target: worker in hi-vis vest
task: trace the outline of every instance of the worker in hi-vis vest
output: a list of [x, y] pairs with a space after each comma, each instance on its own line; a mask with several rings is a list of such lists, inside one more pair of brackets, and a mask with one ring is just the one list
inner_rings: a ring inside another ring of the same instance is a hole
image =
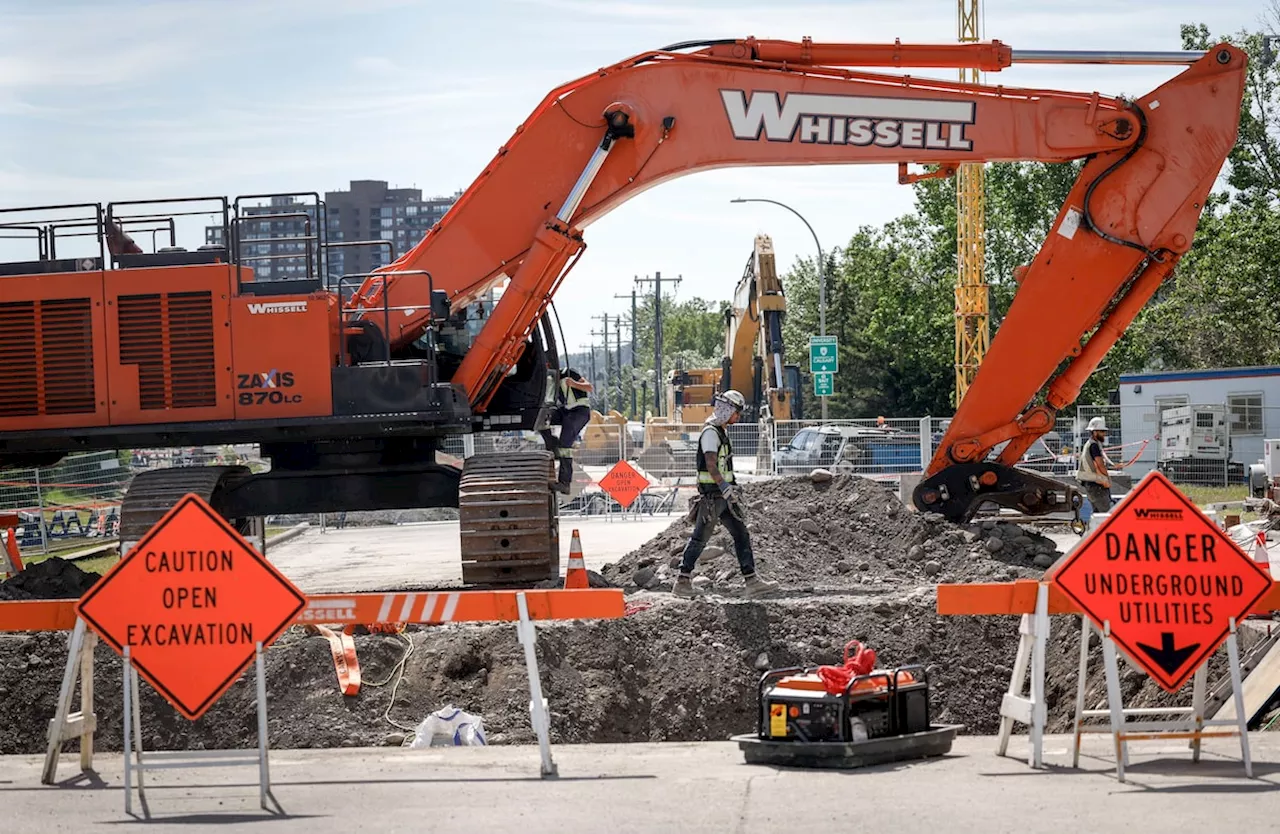
[[726, 427], [738, 421], [746, 405], [744, 396], [734, 389], [713, 397], [714, 412], [705, 423], [698, 442], [697, 469], [698, 496], [690, 507], [689, 520], [694, 521], [694, 528], [683, 554], [678, 576], [673, 587], [673, 595], [688, 598], [696, 595], [692, 582], [692, 573], [717, 524], [724, 524], [733, 540], [737, 558], [745, 583], [745, 595], [751, 599], [778, 590], [778, 584], [763, 579], [757, 574], [749, 532], [734, 476], [732, 446]]
[[556, 491], [566, 494], [570, 492], [573, 473], [573, 458], [572, 447], [577, 440], [582, 430], [590, 421], [589, 395], [594, 387], [574, 368], [566, 368], [560, 372], [558, 398], [560, 431], [558, 439], [549, 430], [543, 430], [542, 435], [548, 448], [556, 453], [559, 461], [558, 480], [553, 486]]
[[1088, 423], [1086, 437], [1079, 454], [1079, 466], [1076, 475], [1095, 512], [1105, 513], [1111, 509], [1111, 483], [1108, 470], [1125, 467], [1110, 460], [1106, 455], [1103, 448], [1108, 430], [1104, 418], [1095, 416]]

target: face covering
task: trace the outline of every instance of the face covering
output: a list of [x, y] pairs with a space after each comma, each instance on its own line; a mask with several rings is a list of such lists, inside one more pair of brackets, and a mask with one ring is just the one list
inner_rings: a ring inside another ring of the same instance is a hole
[[723, 426], [729, 421], [736, 412], [735, 408], [732, 404], [722, 401], [716, 403], [710, 422], [718, 426]]

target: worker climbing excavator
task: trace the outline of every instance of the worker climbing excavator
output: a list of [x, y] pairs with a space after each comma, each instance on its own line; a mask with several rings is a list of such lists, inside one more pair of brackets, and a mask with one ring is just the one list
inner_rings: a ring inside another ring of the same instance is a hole
[[[897, 163], [901, 182], [952, 174], [962, 162], [1087, 160], [1034, 261], [1015, 275], [1019, 285], [1010, 309], [913, 498], [917, 507], [960, 520], [988, 501], [1041, 515], [1080, 501], [1069, 486], [1013, 466], [1063, 409], [1190, 247], [1202, 207], [1236, 138], [1247, 56], [1227, 43], [1201, 53], [1054, 53], [1017, 51], [999, 42], [929, 46], [789, 42], [748, 38], [677, 44], [628, 58], [550, 91], [424, 240], [382, 269], [333, 281], [314, 267], [332, 252], [318, 199], [316, 229], [305, 234], [306, 280], [258, 281], [240, 238], [242, 198], [220, 201], [222, 235], [198, 251], [106, 252], [105, 231], [139, 221], [134, 201], [83, 205], [76, 229], [96, 231], [96, 256], [58, 258], [59, 228], [43, 208], [0, 210], [9, 232], [29, 231], [40, 252], [35, 260], [0, 265], [0, 465], [44, 465], [74, 451], [239, 442], [259, 444], [270, 471], [211, 466], [151, 471], [137, 476], [122, 504], [122, 539], [132, 542], [187, 491], [204, 495], [218, 512], [237, 523], [266, 514], [458, 505], [461, 518], [465, 582], [527, 582], [557, 573], [559, 548], [550, 454], [471, 455], [460, 469], [437, 457], [448, 437], [476, 432], [540, 429], [553, 405], [559, 348], [553, 336], [553, 296], [585, 249], [585, 229], [628, 199], [671, 178], [725, 166]], [[973, 67], [991, 73], [1018, 63], [1109, 63], [1185, 64], [1174, 78], [1135, 101], [1086, 93], [963, 84], [871, 70]], [[493, 308], [476, 305], [500, 288]]]
[[725, 316], [725, 352], [719, 369], [674, 370], [668, 384], [668, 411], [675, 423], [701, 423], [711, 414], [713, 397], [718, 392], [733, 389], [744, 392], [747, 402], [742, 421], [752, 423], [762, 418], [777, 420], [801, 419], [798, 396], [800, 377], [798, 366], [784, 364], [782, 326], [786, 311], [786, 300], [781, 280], [778, 275], [772, 241], [768, 235], [757, 235], [749, 258]]

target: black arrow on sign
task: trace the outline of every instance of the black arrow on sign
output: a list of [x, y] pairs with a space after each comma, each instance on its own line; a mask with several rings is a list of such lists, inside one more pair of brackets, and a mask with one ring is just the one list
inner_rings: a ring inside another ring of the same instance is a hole
[[1174, 649], [1174, 633], [1164, 632], [1161, 635], [1161, 647], [1157, 648], [1138, 642], [1138, 647], [1150, 657], [1152, 661], [1169, 675], [1173, 675], [1199, 647], [1200, 643], [1195, 643], [1185, 647]]

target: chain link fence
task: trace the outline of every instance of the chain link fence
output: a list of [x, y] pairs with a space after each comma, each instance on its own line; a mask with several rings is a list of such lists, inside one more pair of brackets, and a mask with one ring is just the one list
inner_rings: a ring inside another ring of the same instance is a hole
[[1250, 467], [1262, 461], [1264, 454], [1264, 439], [1280, 437], [1280, 409], [1222, 403], [1199, 403], [1172, 402], [1149, 405], [1096, 407], [1083, 406], [1079, 409], [1081, 433], [1085, 431], [1089, 417], [1104, 417], [1108, 428], [1107, 454], [1114, 462], [1127, 464], [1127, 470], [1135, 480], [1157, 468], [1178, 485], [1212, 487], [1245, 487], [1249, 482]]
[[[1233, 409], [1229, 404], [1174, 405], [1143, 406], [1083, 406], [1058, 416], [1056, 426], [1027, 449], [1018, 465], [1057, 477], [1072, 478], [1091, 418], [1103, 417], [1108, 429], [1106, 455], [1135, 481], [1157, 467], [1178, 485], [1244, 489], [1249, 480], [1250, 466], [1263, 460], [1263, 439], [1280, 437], [1280, 408]], [[18, 540], [25, 551], [54, 552], [112, 537], [118, 523], [120, 501], [135, 472], [180, 465], [243, 464], [258, 472], [269, 468], [254, 445], [80, 453], [49, 467], [0, 471], [0, 512], [19, 514]], [[779, 421], [773, 424], [736, 424], [728, 427], [738, 473], [748, 477], [805, 474], [817, 466], [886, 481], [923, 470], [937, 450], [950, 418], [889, 417], [876, 419]], [[698, 442], [702, 424], [650, 422], [647, 426], [596, 421], [587, 425], [574, 449], [575, 466], [596, 482], [619, 461], [627, 461], [641, 470], [653, 484], [636, 505], [641, 512], [671, 511], [673, 491], [696, 483]], [[538, 433], [513, 431], [444, 438], [440, 451], [460, 461], [474, 455], [546, 448]]]
[[0, 512], [18, 515], [18, 525], [15, 530], [20, 548], [28, 552], [53, 553], [92, 545], [97, 540], [114, 538], [118, 532], [120, 503], [135, 473], [142, 471], [177, 466], [244, 463], [257, 472], [268, 467], [259, 457], [256, 445], [93, 452], [68, 456], [54, 466], [0, 470]]

